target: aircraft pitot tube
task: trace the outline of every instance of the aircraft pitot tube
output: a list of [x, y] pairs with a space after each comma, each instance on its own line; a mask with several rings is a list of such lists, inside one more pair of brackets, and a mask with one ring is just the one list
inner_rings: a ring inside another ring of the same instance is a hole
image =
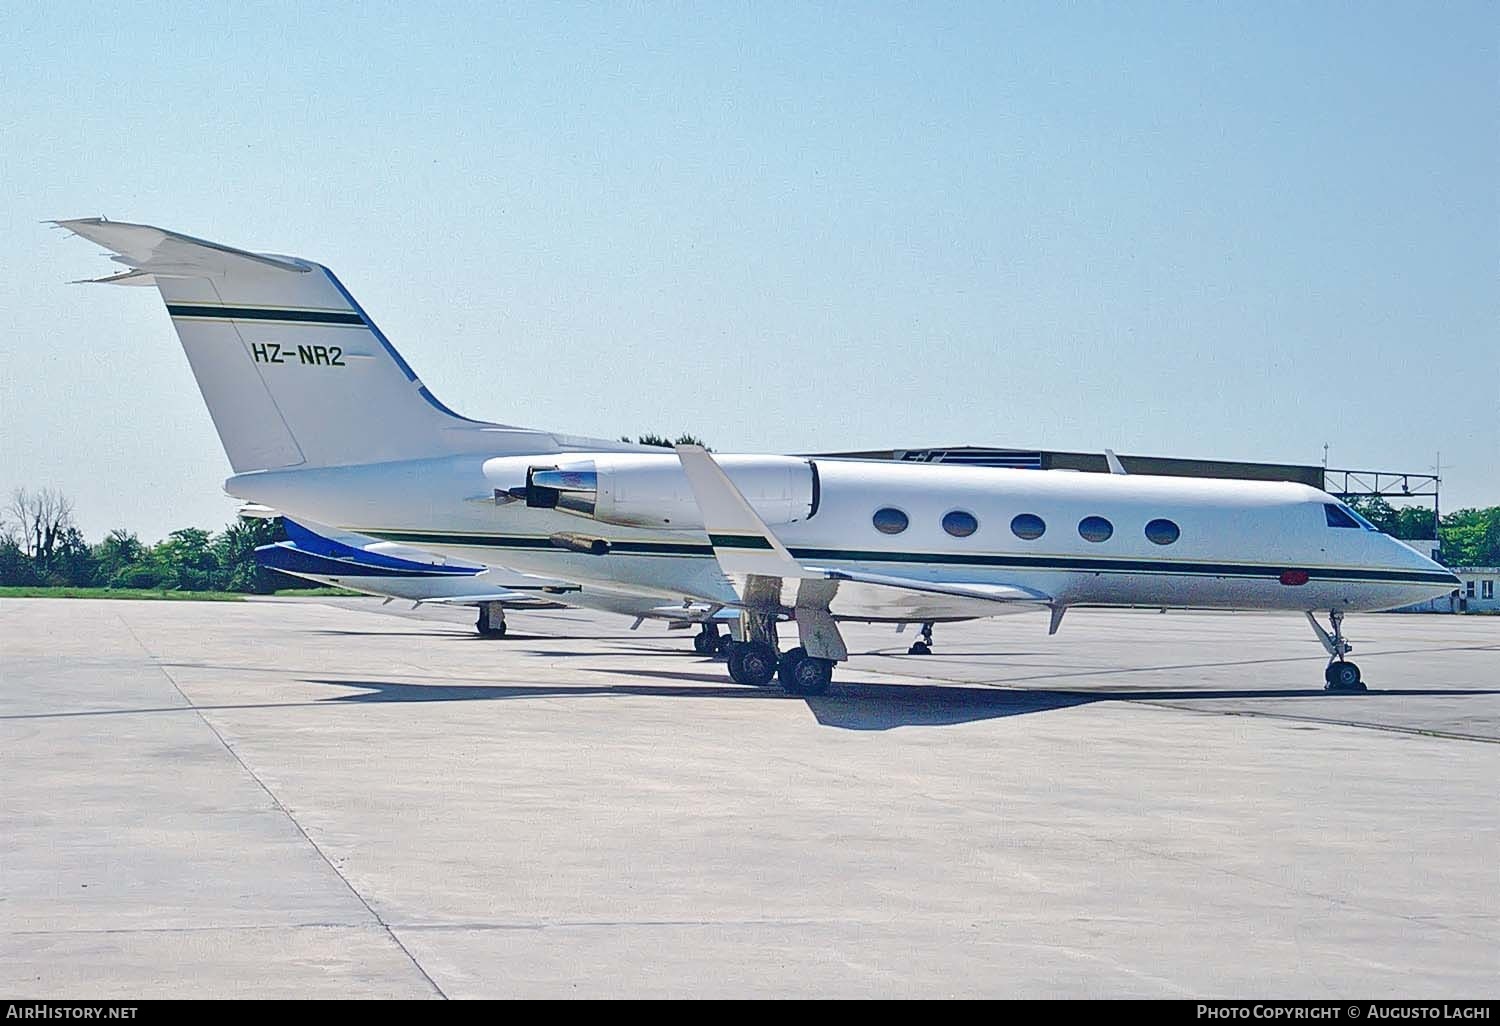
[[[600, 453], [581, 457], [570, 453], [553, 465], [532, 464], [525, 469], [525, 484], [504, 489], [511, 499], [523, 500], [529, 508], [558, 510], [612, 525], [667, 530], [703, 530], [704, 524], [694, 494], [675, 454]], [[762, 456], [722, 456], [722, 465], [767, 525], [783, 525], [805, 520], [816, 512], [818, 491], [817, 471], [811, 460], [794, 457]]]

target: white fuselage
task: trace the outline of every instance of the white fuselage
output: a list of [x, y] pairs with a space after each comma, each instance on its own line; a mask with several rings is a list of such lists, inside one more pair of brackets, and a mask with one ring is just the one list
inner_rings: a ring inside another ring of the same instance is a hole
[[[462, 418], [438, 401], [328, 267], [302, 258], [252, 253], [148, 225], [86, 217], [58, 223], [108, 249], [129, 270], [102, 280], [157, 287], [236, 473], [225, 488], [255, 503], [430, 551], [563, 580], [603, 593], [737, 605], [742, 584], [748, 624], [769, 612], [785, 613], [793, 590], [801, 640], [813, 660], [843, 658], [843, 645], [827, 629], [829, 618], [908, 620], [989, 615], [993, 608], [1095, 604], [1343, 611], [1388, 608], [1443, 594], [1458, 582], [1443, 568], [1359, 523], [1324, 493], [1301, 485], [754, 456], [714, 456], [688, 445], [674, 453]], [[1015, 532], [1011, 525], [1020, 514], [1042, 519], [1046, 532]], [[1158, 545], [1147, 537], [1147, 525], [1158, 518], [1175, 524]], [[872, 517], [886, 507], [885, 521], [905, 519], [904, 531], [882, 534]], [[1086, 517], [1109, 520], [1108, 532], [1080, 530]], [[944, 531], [943, 518], [952, 517], [976, 529]]]
[[[1444, 593], [1455, 585], [1447, 571], [1388, 536], [1361, 527], [1330, 527], [1324, 507], [1337, 501], [1321, 491], [1299, 484], [1156, 477], [819, 459], [817, 512], [773, 529], [795, 558], [826, 568], [863, 568], [920, 580], [1020, 586], [1050, 596], [1056, 603], [1301, 611], [1385, 609]], [[645, 529], [614, 525], [520, 502], [475, 501], [515, 486], [526, 461], [548, 466], [579, 455], [485, 459], [472, 456], [238, 475], [225, 485], [232, 495], [440, 554], [569, 581], [604, 591], [732, 604], [737, 600], [701, 530]], [[562, 531], [607, 540], [608, 553], [597, 555], [557, 547], [552, 538]], [[901, 510], [910, 525], [897, 535], [877, 531], [871, 517], [882, 507]], [[964, 538], [945, 533], [941, 520], [954, 509], [972, 515], [979, 528]], [[871, 614], [870, 619], [942, 618], [944, 605], [915, 602], [899, 616]], [[1039, 517], [1047, 527], [1040, 537], [1025, 539], [1012, 532], [1012, 520], [1023, 513]], [[1078, 526], [1088, 516], [1109, 520], [1113, 533], [1104, 541], [1085, 540]], [[1146, 524], [1169, 519], [1181, 532], [1169, 545], [1148, 540]], [[736, 460], [753, 464], [755, 457], [724, 457], [731, 478]]]

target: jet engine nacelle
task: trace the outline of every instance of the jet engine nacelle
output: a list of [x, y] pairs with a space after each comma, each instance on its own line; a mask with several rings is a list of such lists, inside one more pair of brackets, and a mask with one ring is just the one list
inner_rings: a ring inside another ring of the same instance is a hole
[[[702, 530], [704, 525], [694, 494], [677, 456], [670, 454], [616, 453], [582, 457], [571, 454], [527, 467], [525, 485], [510, 488], [507, 493], [534, 508], [554, 509], [610, 524], [640, 528], [674, 530]], [[717, 460], [767, 525], [783, 525], [807, 519], [816, 511], [818, 499], [817, 470], [811, 460], [793, 457], [761, 456], [721, 456]]]

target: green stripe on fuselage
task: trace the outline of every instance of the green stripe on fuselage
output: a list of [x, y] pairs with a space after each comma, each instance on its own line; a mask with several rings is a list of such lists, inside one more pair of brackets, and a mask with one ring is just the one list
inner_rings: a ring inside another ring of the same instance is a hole
[[770, 551], [773, 547], [771, 542], [763, 536], [755, 535], [710, 534], [710, 541], [713, 547], [718, 548], [749, 549]]
[[[1426, 583], [1452, 585], [1449, 575], [1430, 571], [1372, 568], [1309, 567], [1286, 564], [1220, 563], [1164, 560], [1139, 560], [1084, 557], [972, 553], [933, 553], [813, 548], [790, 548], [791, 555], [798, 560], [814, 562], [891, 563], [935, 566], [984, 567], [1060, 572], [1274, 579], [1287, 569], [1304, 569], [1312, 580], [1344, 580], [1383, 583]], [[419, 545], [441, 545], [477, 548], [555, 550], [548, 536], [465, 534], [349, 528], [373, 537]], [[709, 544], [647, 541], [611, 541], [609, 555], [713, 557], [713, 549]], [[769, 541], [759, 536], [714, 536], [714, 544], [724, 547], [770, 549]], [[744, 541], [761, 544], [738, 545]]]

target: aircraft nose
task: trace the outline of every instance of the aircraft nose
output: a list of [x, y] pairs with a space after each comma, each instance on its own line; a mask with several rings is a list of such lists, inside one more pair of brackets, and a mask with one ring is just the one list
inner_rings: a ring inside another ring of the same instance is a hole
[[1462, 582], [1448, 567], [1444, 566], [1415, 548], [1393, 538], [1388, 538], [1388, 543], [1400, 551], [1402, 559], [1400, 565], [1441, 576], [1442, 578], [1434, 577], [1434, 583], [1448, 588], [1459, 587]]

